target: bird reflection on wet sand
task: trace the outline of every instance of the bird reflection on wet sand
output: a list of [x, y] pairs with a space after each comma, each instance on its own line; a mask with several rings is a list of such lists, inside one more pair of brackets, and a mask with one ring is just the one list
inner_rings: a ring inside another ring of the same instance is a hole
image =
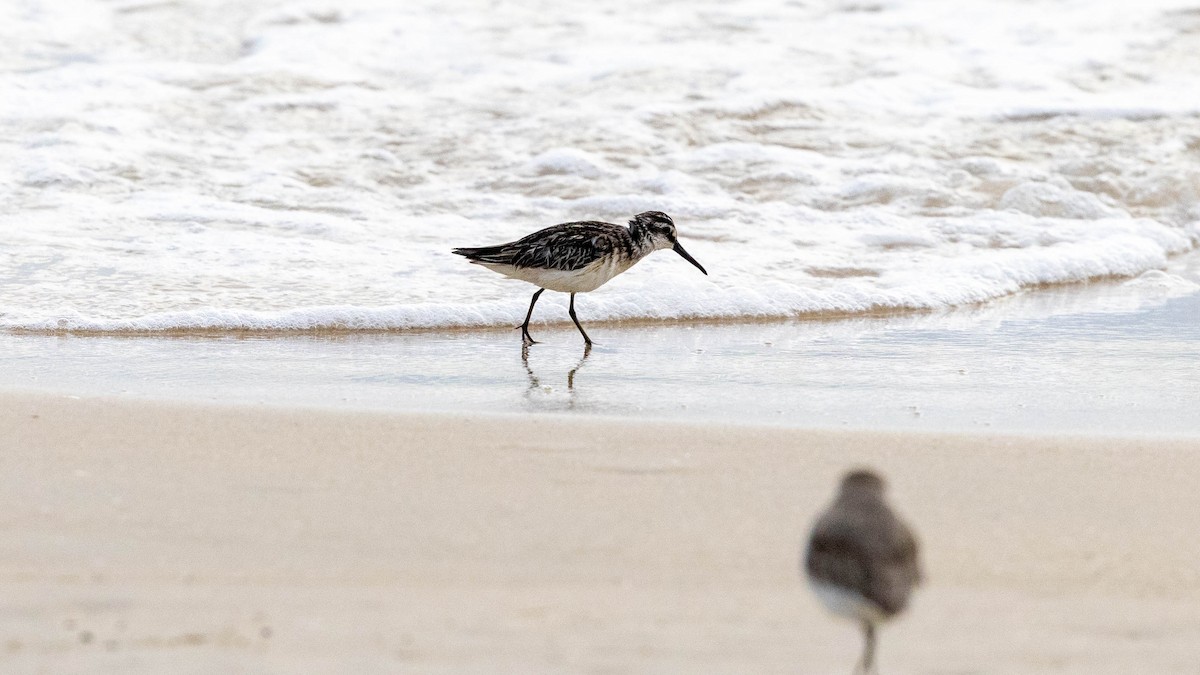
[[[586, 343], [580, 359], [567, 374], [567, 386], [569, 397], [566, 408], [571, 409], [575, 406], [575, 375], [589, 358], [592, 348], [591, 343]], [[533, 402], [531, 395], [542, 388], [540, 379], [529, 364], [529, 357], [530, 345], [524, 344], [521, 350], [521, 359], [529, 380], [529, 386], [525, 393], [526, 400]], [[543, 402], [538, 401], [540, 406]]]

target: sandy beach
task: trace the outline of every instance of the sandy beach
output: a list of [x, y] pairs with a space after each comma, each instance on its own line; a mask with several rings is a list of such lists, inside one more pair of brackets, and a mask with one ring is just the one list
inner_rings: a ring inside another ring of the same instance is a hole
[[191, 404], [9, 393], [0, 396], [0, 511], [6, 514], [0, 556], [1, 668], [8, 673], [441, 673], [848, 672], [859, 649], [855, 628], [828, 618], [801, 581], [797, 569], [801, 539], [844, 469], [866, 463], [889, 476], [894, 501], [922, 535], [929, 580], [909, 614], [883, 632], [881, 658], [888, 673], [1195, 673], [1200, 649], [1200, 539], [1195, 538], [1200, 441], [843, 432], [536, 415], [419, 415]]
[[889, 500], [919, 533], [927, 579], [907, 613], [880, 633], [882, 675], [1200, 675], [1200, 95], [1200, 13], [1194, 0], [807, 1], [715, 0], [508, 3], [429, 0], [24, 0], [0, 3], [0, 671], [0, 675], [849, 674], [860, 654], [859, 628], [828, 616], [802, 578], [799, 559], [811, 526], [848, 469], [869, 465], [890, 481]]

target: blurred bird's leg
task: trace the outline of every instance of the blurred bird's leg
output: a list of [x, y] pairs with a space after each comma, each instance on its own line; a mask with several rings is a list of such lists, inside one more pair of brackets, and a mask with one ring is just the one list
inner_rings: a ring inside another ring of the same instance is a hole
[[876, 633], [874, 624], [870, 621], [863, 621], [862, 624], [864, 640], [864, 644], [862, 658], [855, 670], [855, 674], [867, 675], [871, 675], [876, 672], [875, 667], [875, 659]]

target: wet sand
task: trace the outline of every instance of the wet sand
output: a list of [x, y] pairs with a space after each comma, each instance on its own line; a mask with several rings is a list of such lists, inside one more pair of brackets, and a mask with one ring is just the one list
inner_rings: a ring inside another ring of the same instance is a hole
[[843, 469], [865, 462], [890, 476], [894, 500], [923, 536], [929, 580], [910, 614], [883, 632], [881, 660], [888, 673], [1194, 673], [1200, 652], [1200, 539], [1195, 538], [1200, 441], [848, 432], [544, 415], [436, 415], [208, 405], [10, 393], [0, 396], [0, 512], [5, 513], [0, 559], [0, 657], [4, 672], [237, 673], [849, 672], [859, 648], [855, 628], [827, 618], [800, 580], [797, 567], [801, 538]]
[[[149, 337], [0, 334], [0, 367], [7, 388], [211, 403], [243, 403], [401, 412], [558, 413], [688, 421], [746, 423], [807, 428], [1148, 436], [1200, 436], [1200, 329], [1200, 255], [1175, 261], [1171, 274], [1153, 273], [1137, 279], [1041, 289], [982, 306], [932, 313], [822, 321], [658, 325], [588, 324], [597, 345], [587, 354], [563, 307], [557, 312], [564, 324], [533, 327], [542, 343], [522, 352], [518, 333], [512, 329], [378, 334]], [[557, 296], [547, 296], [545, 317], [555, 317]]]

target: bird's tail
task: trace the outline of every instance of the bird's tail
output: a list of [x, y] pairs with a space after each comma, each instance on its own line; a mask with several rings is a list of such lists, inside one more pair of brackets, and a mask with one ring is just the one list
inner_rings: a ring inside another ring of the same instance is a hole
[[510, 247], [504, 245], [496, 246], [469, 248], [456, 248], [452, 250], [452, 253], [466, 257], [470, 261], [479, 263], [502, 264], [511, 264], [514, 256], [514, 253]]

